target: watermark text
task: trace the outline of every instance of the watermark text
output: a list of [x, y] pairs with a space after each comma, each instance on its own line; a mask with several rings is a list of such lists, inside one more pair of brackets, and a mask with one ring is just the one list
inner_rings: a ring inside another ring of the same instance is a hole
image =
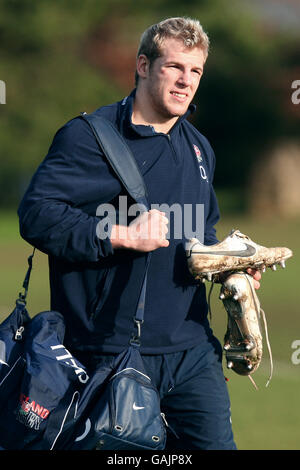
[[4, 81], [2, 80], [0, 80], [0, 104], [6, 104], [6, 85]]
[[292, 83], [291, 88], [296, 90], [292, 93], [291, 98], [293, 104], [298, 105], [300, 102], [300, 80], [294, 80]]
[[294, 365], [299, 365], [300, 363], [300, 340], [294, 340], [291, 345], [291, 348], [296, 350], [292, 353], [291, 357], [291, 360]]
[[[164, 213], [169, 222], [168, 227], [168, 232], [165, 239], [176, 239], [178, 240], [196, 238], [203, 243], [204, 237], [204, 204], [186, 204], [182, 205], [178, 203], [170, 205], [164, 203], [162, 204], [152, 204], [150, 210], [156, 210]], [[128, 207], [127, 200], [127, 196], [119, 196], [119, 202], [118, 207], [108, 203], [100, 204], [97, 209], [96, 214], [100, 219], [97, 225], [96, 230], [97, 237], [103, 240], [109, 237], [113, 226], [116, 225], [127, 226], [134, 221], [136, 217], [140, 216], [143, 212], [147, 212], [146, 207], [136, 203]], [[143, 234], [144, 239], [148, 239], [157, 236], [156, 230], [159, 228], [153, 224], [148, 232]]]

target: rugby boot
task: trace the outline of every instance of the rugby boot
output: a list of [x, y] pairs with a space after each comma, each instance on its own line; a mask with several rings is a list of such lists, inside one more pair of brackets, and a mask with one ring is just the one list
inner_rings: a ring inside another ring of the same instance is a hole
[[266, 387], [270, 383], [273, 372], [273, 363], [271, 347], [268, 335], [267, 320], [254, 287], [254, 282], [252, 277], [244, 272], [236, 272], [229, 275], [222, 284], [219, 298], [222, 300], [227, 313], [227, 330], [224, 339], [224, 349], [228, 368], [231, 369], [238, 374], [248, 376], [255, 388], [257, 388], [255, 381], [249, 376], [257, 370], [261, 362], [263, 353], [263, 334], [261, 320], [263, 320], [265, 335], [265, 340], [268, 348], [270, 361], [270, 375]]
[[261, 312], [259, 299], [253, 287], [253, 278], [242, 271], [229, 275], [222, 285], [219, 298], [222, 300], [228, 315], [228, 322], [227, 329], [224, 340], [224, 349], [226, 353], [227, 367], [242, 375], [248, 375], [256, 370], [261, 362], [262, 352], [262, 335], [260, 321]]
[[238, 230], [232, 230], [230, 234], [222, 241], [216, 244], [208, 246], [201, 243], [198, 239], [194, 238], [190, 239], [186, 244], [186, 251], [188, 266], [191, 273], [195, 278], [203, 281], [206, 279], [210, 281], [219, 282], [219, 273], [228, 272], [245, 271], [249, 268], [256, 269], [264, 272], [267, 266], [276, 271], [276, 264], [284, 268], [285, 266], [285, 261], [293, 255], [292, 251], [288, 248], [284, 247], [267, 248], [257, 244], [251, 240], [248, 236], [243, 234]]

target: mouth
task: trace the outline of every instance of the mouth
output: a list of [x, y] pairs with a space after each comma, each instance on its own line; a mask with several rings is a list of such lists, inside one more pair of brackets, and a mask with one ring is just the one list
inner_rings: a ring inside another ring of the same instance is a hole
[[169, 93], [171, 93], [171, 94], [177, 101], [182, 102], [186, 101], [187, 97], [188, 97], [186, 93], [182, 93], [173, 91]]

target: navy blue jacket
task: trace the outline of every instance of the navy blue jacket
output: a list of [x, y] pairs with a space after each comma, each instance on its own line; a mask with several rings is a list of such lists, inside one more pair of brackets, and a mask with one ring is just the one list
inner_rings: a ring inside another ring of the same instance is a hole
[[[104, 158], [88, 125], [81, 117], [77, 117], [63, 126], [56, 134], [46, 157], [36, 171], [19, 207], [20, 231], [23, 238], [49, 256], [51, 299], [51, 308], [62, 313], [66, 322], [65, 346], [73, 351], [118, 352], [128, 345], [145, 265], [145, 253], [129, 250], [113, 250], [109, 239], [99, 239], [96, 234], [96, 226], [100, 219], [96, 215], [97, 207], [104, 203], [110, 203], [118, 207], [119, 195], [125, 195], [125, 191]], [[99, 108], [97, 112], [112, 121], [124, 136], [135, 157], [145, 180], [150, 204], [189, 205], [195, 209], [196, 204], [204, 204], [204, 242], [211, 245], [217, 242], [214, 226], [219, 218], [218, 206], [212, 184], [215, 162], [214, 154], [207, 140], [185, 117], [194, 109], [192, 105], [187, 115], [180, 118], [168, 134], [156, 133], [151, 126], [133, 125], [131, 121], [132, 107], [135, 91], [130, 96], [117, 103]], [[169, 247], [153, 251], [149, 269], [144, 324], [142, 330], [142, 352], [152, 354], [179, 351], [198, 344], [211, 333], [208, 322], [205, 286], [196, 284], [188, 272], [185, 255], [185, 237], [178, 240], [174, 234], [170, 220]]]

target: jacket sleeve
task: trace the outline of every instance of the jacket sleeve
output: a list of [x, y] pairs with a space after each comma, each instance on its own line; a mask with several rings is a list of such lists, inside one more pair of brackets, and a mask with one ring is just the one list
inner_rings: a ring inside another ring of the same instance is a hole
[[112, 200], [121, 190], [120, 184], [107, 164], [87, 123], [80, 118], [76, 118], [64, 126], [56, 133], [47, 155], [36, 171], [18, 209], [21, 236], [31, 244], [47, 254], [72, 262], [96, 262], [113, 252], [109, 238], [99, 240], [96, 234], [96, 229], [99, 219], [96, 215], [96, 211], [99, 204]]

